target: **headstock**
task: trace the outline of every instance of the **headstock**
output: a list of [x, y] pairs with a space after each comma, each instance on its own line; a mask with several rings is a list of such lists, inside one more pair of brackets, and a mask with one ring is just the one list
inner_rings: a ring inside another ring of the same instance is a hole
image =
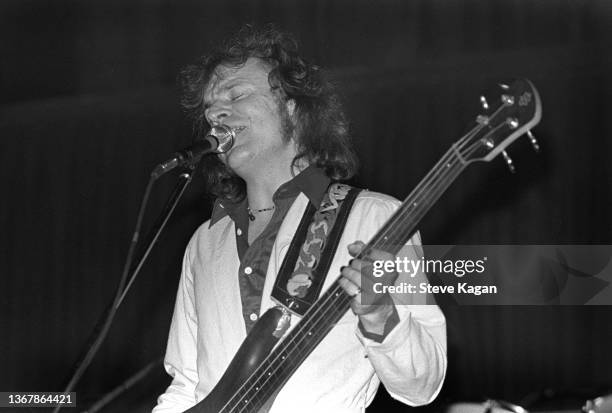
[[499, 83], [492, 92], [480, 96], [480, 101], [482, 112], [476, 117], [476, 125], [461, 139], [454, 144], [455, 151], [465, 163], [480, 161], [490, 161], [501, 153], [512, 172], [514, 172], [512, 161], [504, 150], [523, 134], [527, 134], [535, 150], [539, 150], [538, 143], [529, 130], [541, 120], [541, 102], [537, 89], [528, 79], [516, 79], [511, 82]]

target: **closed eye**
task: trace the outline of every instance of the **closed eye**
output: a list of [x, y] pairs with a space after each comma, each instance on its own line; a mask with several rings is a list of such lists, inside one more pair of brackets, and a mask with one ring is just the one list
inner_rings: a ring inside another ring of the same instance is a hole
[[241, 99], [245, 97], [248, 94], [244, 92], [238, 92], [240, 93], [232, 94], [231, 99], [232, 101], [236, 101]]
[[230, 101], [237, 101], [242, 99], [246, 97], [250, 94], [251, 91], [249, 87], [241, 84], [242, 85], [236, 85], [230, 88], [228, 93]]

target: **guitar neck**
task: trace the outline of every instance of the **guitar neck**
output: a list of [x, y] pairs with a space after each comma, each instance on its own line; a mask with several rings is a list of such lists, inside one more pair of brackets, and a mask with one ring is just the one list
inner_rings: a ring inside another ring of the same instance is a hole
[[[542, 109], [538, 91], [528, 79], [516, 79], [511, 82], [501, 82], [496, 84], [491, 94], [485, 93], [478, 98], [483, 111], [476, 117], [476, 124], [470, 131], [455, 143], [404, 201], [398, 209], [363, 249], [358, 258], [364, 258], [374, 249], [380, 249], [396, 255], [414, 232], [418, 223], [444, 192], [470, 163], [478, 161], [490, 161], [501, 154], [512, 171], [514, 166], [505, 149], [526, 132], [535, 150], [539, 150], [538, 143], [529, 130], [540, 122]], [[276, 395], [297, 369], [349, 309], [351, 300], [336, 280], [326, 292], [314, 303], [301, 320], [237, 389], [231, 391], [229, 399], [223, 397], [221, 412], [267, 412]]]
[[[351, 299], [335, 280], [330, 288], [315, 302], [298, 324], [270, 354], [241, 388], [240, 394], [233, 397], [222, 411], [224, 412], [257, 411], [272, 397], [277, 393], [291, 376], [346, 312], [349, 308]], [[430, 208], [466, 167], [466, 163], [457, 150], [453, 146], [404, 201], [400, 207], [365, 247], [360, 256], [365, 256], [371, 249], [380, 249], [396, 254], [415, 231], [416, 226]]]
[[412, 192], [408, 195], [399, 208], [363, 249], [359, 257], [367, 256], [372, 249], [380, 249], [396, 254], [415, 231], [417, 225], [444, 192], [456, 179], [465, 168], [467, 164], [453, 145]]

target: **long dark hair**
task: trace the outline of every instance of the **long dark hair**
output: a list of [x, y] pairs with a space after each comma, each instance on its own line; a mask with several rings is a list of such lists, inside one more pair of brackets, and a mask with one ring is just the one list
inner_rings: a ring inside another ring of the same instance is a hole
[[[297, 41], [289, 34], [276, 30], [271, 24], [260, 29], [249, 25], [243, 28], [231, 39], [209, 55], [203, 56], [196, 64], [186, 67], [181, 73], [181, 82], [183, 89], [181, 103], [193, 120], [196, 134], [204, 134], [209, 128], [205, 115], [203, 97], [205, 89], [217, 66], [239, 67], [252, 57], [259, 58], [272, 67], [268, 77], [271, 88], [279, 90], [281, 96], [295, 101], [296, 109], [296, 139], [298, 143], [298, 153], [293, 162], [294, 166], [300, 159], [304, 159], [320, 168], [333, 180], [345, 180], [351, 178], [357, 171], [357, 160], [349, 137], [347, 120], [335, 89], [319, 67], [309, 63], [298, 55]], [[246, 194], [244, 181], [223, 164], [217, 157], [206, 157], [204, 163], [204, 173], [207, 180], [209, 191], [215, 196], [234, 201], [242, 200]]]

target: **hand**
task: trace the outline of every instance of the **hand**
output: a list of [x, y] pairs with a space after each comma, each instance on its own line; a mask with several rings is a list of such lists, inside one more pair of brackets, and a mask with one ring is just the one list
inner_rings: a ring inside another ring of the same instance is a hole
[[[386, 272], [382, 277], [374, 277], [372, 273], [372, 261], [379, 261], [395, 260], [395, 256], [387, 252], [375, 249], [362, 259], [355, 258], [350, 261], [349, 266], [342, 267], [339, 283], [348, 295], [352, 296], [351, 308], [354, 313], [358, 315], [363, 326], [367, 331], [376, 334], [383, 334], [387, 319], [395, 312], [394, 303], [388, 293], [382, 294], [373, 294], [373, 284], [378, 283], [385, 285], [393, 285], [398, 276], [397, 272]], [[349, 254], [354, 257], [358, 256], [366, 244], [358, 240], [348, 246]], [[368, 291], [368, 304], [362, 304], [362, 290]]]

